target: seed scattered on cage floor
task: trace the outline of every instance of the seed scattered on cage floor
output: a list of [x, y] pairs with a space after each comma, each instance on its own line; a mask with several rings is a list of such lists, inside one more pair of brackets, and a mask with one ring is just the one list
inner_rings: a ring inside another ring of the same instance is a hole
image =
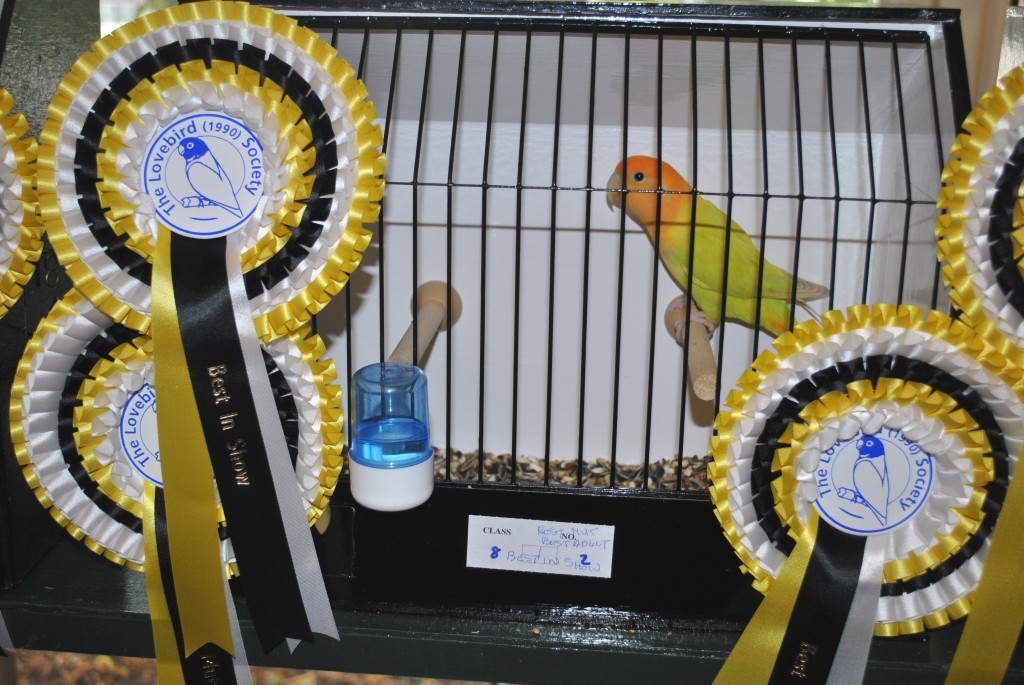
[[[652, 490], [679, 491], [704, 491], [708, 489], [705, 457], [686, 456], [681, 458], [653, 461], [649, 464], [647, 487]], [[452, 482], [512, 483], [513, 460], [511, 454], [495, 455], [485, 451], [482, 477], [477, 451], [468, 452], [452, 449], [450, 476]], [[545, 464], [543, 458], [524, 455], [515, 460], [516, 483], [544, 485]], [[583, 462], [583, 477], [581, 482], [584, 487], [610, 487], [611, 463], [606, 458], [600, 458]], [[577, 486], [577, 476], [580, 463], [576, 460], [553, 460], [549, 462], [549, 485]], [[615, 467], [616, 478], [614, 486], [620, 488], [642, 489], [643, 464], [627, 464], [617, 463]], [[445, 450], [434, 446], [434, 472], [436, 481], [446, 481]], [[342, 472], [348, 473], [348, 459]]]
[[[704, 458], [693, 456], [651, 462], [648, 468], [647, 489], [694, 491], [707, 490], [706, 465]], [[482, 479], [477, 451], [467, 452], [451, 449], [451, 480], [457, 482], [472, 482]], [[512, 483], [513, 462], [511, 454], [496, 455], [485, 451], [482, 478], [483, 482]], [[524, 455], [515, 459], [516, 482], [530, 484], [544, 484], [545, 465], [544, 458]], [[582, 485], [586, 487], [610, 487], [611, 462], [604, 458], [583, 462]], [[577, 485], [580, 461], [551, 459], [548, 465], [549, 485]], [[615, 487], [639, 489], [643, 487], [643, 465], [615, 463]], [[435, 447], [434, 458], [435, 480], [444, 480], [446, 476], [444, 449]]]

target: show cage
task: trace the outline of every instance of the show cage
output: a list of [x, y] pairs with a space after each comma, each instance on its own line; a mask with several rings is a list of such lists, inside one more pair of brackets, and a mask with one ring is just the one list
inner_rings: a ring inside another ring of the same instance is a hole
[[[504, 3], [393, 2], [347, 5], [271, 3], [329, 39], [367, 85], [384, 133], [387, 186], [375, 239], [344, 293], [317, 318], [342, 378], [385, 358], [411, 319], [418, 285], [441, 280], [462, 296], [462, 315], [418, 362], [428, 375], [437, 488], [428, 504], [406, 513], [373, 513], [338, 495], [322, 549], [337, 599], [437, 606], [600, 606], [689, 617], [725, 617], [735, 597], [752, 595], [709, 505], [704, 465], [715, 411], [735, 381], [773, 336], [740, 322], [724, 320], [710, 341], [718, 363], [714, 397], [703, 401], [689, 388], [688, 351], [662, 324], [663, 311], [680, 292], [642, 229], [612, 204], [622, 191], [607, 181], [621, 160], [638, 154], [657, 158], [677, 168], [698, 194], [745, 228], [767, 260], [830, 291], [812, 306], [816, 314], [858, 303], [892, 302], [948, 310], [934, 249], [935, 200], [947, 149], [970, 106], [958, 18], [952, 12], [701, 6]], [[472, 515], [615, 527], [611, 578], [478, 569], [466, 565]], [[651, 578], [670, 573], [676, 588], [708, 588], [697, 592], [652, 592]], [[812, 315], [795, 308], [788, 325]]]
[[[334, 495], [329, 526], [314, 535], [335, 608], [386, 606], [415, 613], [516, 612], [598, 622], [605, 609], [627, 623], [746, 622], [757, 599], [714, 515], [704, 475], [715, 413], [738, 378], [774, 339], [761, 325], [723, 319], [709, 341], [717, 364], [712, 398], [702, 400], [691, 387], [690, 352], [663, 323], [665, 311], [680, 292], [644, 231], [621, 208], [624, 190], [609, 180], [622, 160], [645, 155], [673, 166], [693, 188], [658, 187], [656, 195], [701, 197], [744, 228], [767, 261], [830, 291], [807, 311], [792, 306], [788, 324], [858, 303], [906, 303], [948, 311], [935, 253], [934, 225], [941, 170], [959, 125], [970, 108], [959, 21], [956, 12], [676, 5], [420, 0], [407, 2], [297, 3], [285, 0], [264, 3], [314, 29], [354, 67], [376, 106], [387, 160], [386, 189], [372, 243], [345, 289], [315, 319], [343, 381], [346, 418], [352, 377], [359, 368], [385, 359], [413, 317], [417, 288], [430, 280], [445, 283], [446, 298], [460, 297], [463, 313], [416, 362], [427, 374], [436, 484], [431, 500], [412, 511], [381, 513], [358, 506], [344, 485]], [[615, 529], [608, 570], [598, 574], [481, 568], [468, 564], [475, 516]], [[5, 431], [5, 582], [17, 579], [57, 533], [22, 480]], [[24, 299], [0, 327], [5, 388], [35, 324], [68, 285], [48, 248]]]

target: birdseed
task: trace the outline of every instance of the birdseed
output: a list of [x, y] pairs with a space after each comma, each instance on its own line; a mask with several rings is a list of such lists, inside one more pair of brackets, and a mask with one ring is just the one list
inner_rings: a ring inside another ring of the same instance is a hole
[[[545, 483], [545, 459], [524, 454], [513, 461], [511, 453], [497, 455], [485, 451], [482, 469], [477, 451], [467, 452], [451, 448], [450, 477], [446, 465], [444, 448], [434, 446], [434, 468], [435, 480], [467, 483], [524, 484], [610, 488], [642, 489], [644, 464], [615, 463], [615, 484], [610, 481], [612, 470], [610, 461], [604, 457], [589, 461], [551, 459], [548, 463], [548, 479]], [[647, 474], [647, 489], [666, 491], [707, 491], [709, 484], [706, 471], [706, 458], [697, 455], [650, 461]], [[343, 474], [348, 474], [348, 458], [344, 462]], [[582, 464], [582, 478], [578, 474]]]

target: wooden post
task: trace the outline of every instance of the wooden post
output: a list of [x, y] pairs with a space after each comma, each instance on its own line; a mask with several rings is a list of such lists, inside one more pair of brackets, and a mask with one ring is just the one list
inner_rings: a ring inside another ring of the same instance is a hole
[[[417, 290], [415, 323], [410, 325], [387, 361], [413, 364], [415, 360], [421, 363], [423, 355], [430, 346], [441, 327], [456, 322], [460, 316], [462, 308], [461, 298], [455, 288], [451, 287], [451, 312], [448, 311], [448, 284], [438, 281], [423, 283]], [[417, 343], [416, 355], [412, 355], [414, 336]]]
[[[712, 401], [715, 396], [717, 381], [717, 366], [706, 327], [691, 316], [689, 324], [688, 359], [688, 376], [691, 387], [696, 397], [705, 401]], [[665, 326], [679, 345], [684, 345], [684, 337], [676, 335], [676, 329], [685, 321], [688, 305], [688, 296], [684, 294], [674, 299], [667, 308], [665, 314]], [[683, 306], [676, 306], [681, 302]]]

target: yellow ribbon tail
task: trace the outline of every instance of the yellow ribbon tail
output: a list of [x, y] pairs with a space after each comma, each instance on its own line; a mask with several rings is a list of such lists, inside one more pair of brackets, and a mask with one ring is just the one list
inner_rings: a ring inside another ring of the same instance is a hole
[[147, 480], [144, 485], [143, 516], [146, 588], [150, 611], [157, 665], [158, 682], [162, 685], [185, 685], [172, 619], [164, 591], [163, 581], [158, 556], [154, 500], [156, 486]]
[[982, 577], [972, 597], [970, 613], [946, 680], [946, 685], [996, 685], [1002, 682], [1024, 623], [1024, 586], [1020, 580], [1021, 569], [1024, 565], [1024, 532], [1021, 525], [1024, 520], [1024, 488], [1012, 480], [1000, 513], [999, 522], [992, 535]]
[[186, 658], [209, 642], [234, 655], [223, 581], [225, 571], [221, 558], [218, 530], [216, 486], [189, 374], [179, 328], [171, 277], [170, 231], [163, 227], [159, 228], [152, 280], [154, 372], [157, 400], [158, 433], [165, 437], [161, 444], [161, 465], [164, 489], [168, 544]]
[[714, 685], [767, 685], [772, 674], [814, 547], [819, 518], [813, 514], [777, 579], [772, 585], [714, 681]]

